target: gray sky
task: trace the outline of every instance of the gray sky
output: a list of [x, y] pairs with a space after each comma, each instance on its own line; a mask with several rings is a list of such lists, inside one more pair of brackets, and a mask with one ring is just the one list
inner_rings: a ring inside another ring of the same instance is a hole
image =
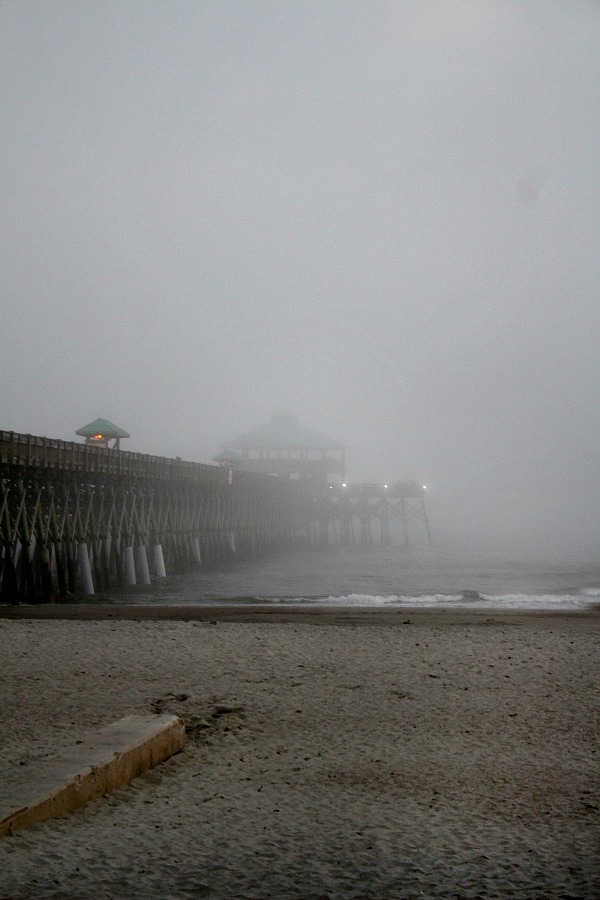
[[357, 480], [418, 479], [428, 484], [433, 527], [468, 544], [477, 537], [541, 551], [595, 552], [600, 538], [599, 418], [600, 3], [583, 0], [508, 2], [454, 0], [221, 2], [35, 2], [6, 0], [0, 5], [3, 179], [0, 428], [74, 440], [75, 429], [101, 415], [131, 431], [130, 449], [209, 462], [222, 441], [263, 423], [279, 408], [292, 409], [308, 425], [348, 444], [350, 476]]

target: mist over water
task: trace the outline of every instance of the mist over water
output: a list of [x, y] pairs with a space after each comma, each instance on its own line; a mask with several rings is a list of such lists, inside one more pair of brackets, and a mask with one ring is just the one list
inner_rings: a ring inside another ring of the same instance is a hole
[[459, 555], [454, 552], [423, 548], [418, 549], [363, 547], [346, 548], [332, 547], [324, 550], [296, 551], [262, 561], [230, 564], [223, 571], [193, 574], [153, 587], [147, 591], [123, 594], [116, 601], [174, 605], [232, 603], [262, 603], [366, 607], [421, 606], [486, 608], [583, 609], [600, 602], [600, 564], [585, 562], [570, 563], [546, 560], [520, 560], [499, 555]]

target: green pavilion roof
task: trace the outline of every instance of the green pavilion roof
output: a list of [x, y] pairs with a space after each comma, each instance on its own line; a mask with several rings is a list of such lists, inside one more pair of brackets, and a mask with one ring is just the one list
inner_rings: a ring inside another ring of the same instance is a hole
[[270, 423], [241, 435], [225, 443], [221, 446], [231, 449], [241, 450], [262, 449], [312, 449], [341, 450], [345, 449], [345, 445], [303, 425], [295, 414], [287, 412], [278, 412], [272, 416]]
[[240, 462], [241, 458], [240, 454], [234, 450], [228, 449], [223, 449], [213, 457], [213, 461], [218, 462]]
[[99, 418], [75, 431], [77, 435], [85, 437], [93, 437], [100, 434], [105, 438], [129, 438], [130, 434], [123, 429], [106, 419]]

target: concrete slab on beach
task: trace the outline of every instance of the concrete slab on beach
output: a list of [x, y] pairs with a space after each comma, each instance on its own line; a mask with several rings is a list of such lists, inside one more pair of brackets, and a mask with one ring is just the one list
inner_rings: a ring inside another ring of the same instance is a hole
[[181, 719], [172, 715], [129, 715], [87, 736], [59, 755], [20, 767], [8, 775], [5, 788], [0, 796], [0, 835], [7, 835], [18, 829], [67, 813], [122, 786], [135, 777], [142, 774], [182, 749], [185, 743], [185, 729]]

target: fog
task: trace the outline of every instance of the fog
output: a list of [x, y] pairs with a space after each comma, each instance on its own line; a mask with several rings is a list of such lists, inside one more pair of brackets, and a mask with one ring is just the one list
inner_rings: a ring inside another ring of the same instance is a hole
[[97, 417], [106, 417], [132, 433], [124, 448], [210, 462], [222, 442], [264, 423], [280, 408], [348, 446], [349, 480], [418, 480], [428, 485], [428, 508], [435, 537], [469, 547], [479, 542], [514, 552], [595, 554], [600, 536], [599, 403], [600, 4], [593, 2], [488, 2], [481, 0], [346, 2], [34, 2], [5, 0], [0, 7], [2, 58], [3, 179], [0, 428], [73, 440], [76, 429]]

